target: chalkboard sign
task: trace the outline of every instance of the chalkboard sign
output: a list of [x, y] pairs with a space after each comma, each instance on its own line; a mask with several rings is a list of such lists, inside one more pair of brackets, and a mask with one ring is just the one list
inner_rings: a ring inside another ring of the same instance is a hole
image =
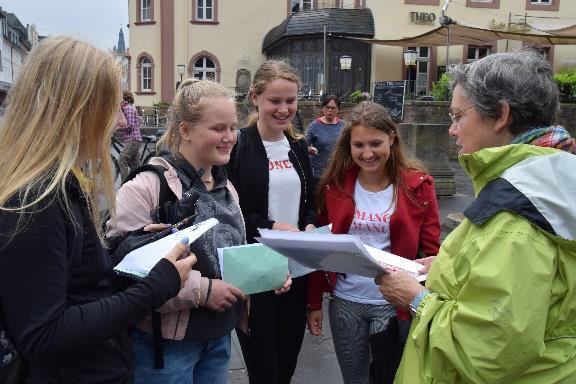
[[403, 112], [405, 89], [405, 81], [383, 81], [374, 83], [373, 100], [378, 103], [386, 107], [389, 111], [389, 113], [393, 120], [397, 121], [401, 121], [403, 117]]

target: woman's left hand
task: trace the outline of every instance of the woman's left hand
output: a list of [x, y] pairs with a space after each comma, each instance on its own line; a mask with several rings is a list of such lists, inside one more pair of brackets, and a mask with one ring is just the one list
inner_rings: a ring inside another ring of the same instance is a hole
[[387, 301], [396, 306], [407, 308], [414, 299], [418, 293], [426, 289], [415, 279], [415, 278], [401, 271], [387, 271], [387, 273], [380, 273], [375, 279], [376, 284], [380, 285], [379, 290]]
[[277, 295], [283, 294], [289, 291], [292, 283], [292, 280], [290, 274], [287, 275], [287, 280], [286, 280], [281, 288], [275, 290], [274, 293]]
[[308, 224], [307, 226], [306, 224], [305, 231], [307, 232], [314, 231], [316, 228], [317, 227], [313, 224]]

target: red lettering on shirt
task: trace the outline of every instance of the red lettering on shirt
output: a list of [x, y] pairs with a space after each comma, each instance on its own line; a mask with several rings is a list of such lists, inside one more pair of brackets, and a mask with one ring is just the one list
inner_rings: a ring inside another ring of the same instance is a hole
[[288, 169], [292, 168], [292, 163], [288, 160], [282, 160], [278, 161], [278, 160], [273, 161], [269, 160], [269, 170], [277, 170]]
[[354, 218], [360, 220], [362, 220], [372, 222], [381, 222], [385, 223], [390, 221], [391, 215], [392, 214], [386, 213], [369, 213], [356, 209], [355, 212]]

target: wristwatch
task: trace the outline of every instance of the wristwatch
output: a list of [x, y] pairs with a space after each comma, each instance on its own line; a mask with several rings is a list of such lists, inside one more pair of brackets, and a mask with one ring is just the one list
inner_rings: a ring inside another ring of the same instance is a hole
[[417, 310], [421, 302], [426, 295], [430, 293], [429, 289], [425, 289], [417, 294], [416, 296], [410, 304], [409, 306], [410, 312], [414, 318], [415, 315], [416, 317]]

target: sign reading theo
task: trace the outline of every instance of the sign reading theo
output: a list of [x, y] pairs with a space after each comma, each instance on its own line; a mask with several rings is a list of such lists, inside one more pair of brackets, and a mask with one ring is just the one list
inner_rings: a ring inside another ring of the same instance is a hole
[[436, 15], [434, 13], [418, 12], [410, 12], [409, 15], [410, 15], [410, 19], [412, 23], [417, 23], [421, 24], [428, 23], [434, 23], [436, 19]]

